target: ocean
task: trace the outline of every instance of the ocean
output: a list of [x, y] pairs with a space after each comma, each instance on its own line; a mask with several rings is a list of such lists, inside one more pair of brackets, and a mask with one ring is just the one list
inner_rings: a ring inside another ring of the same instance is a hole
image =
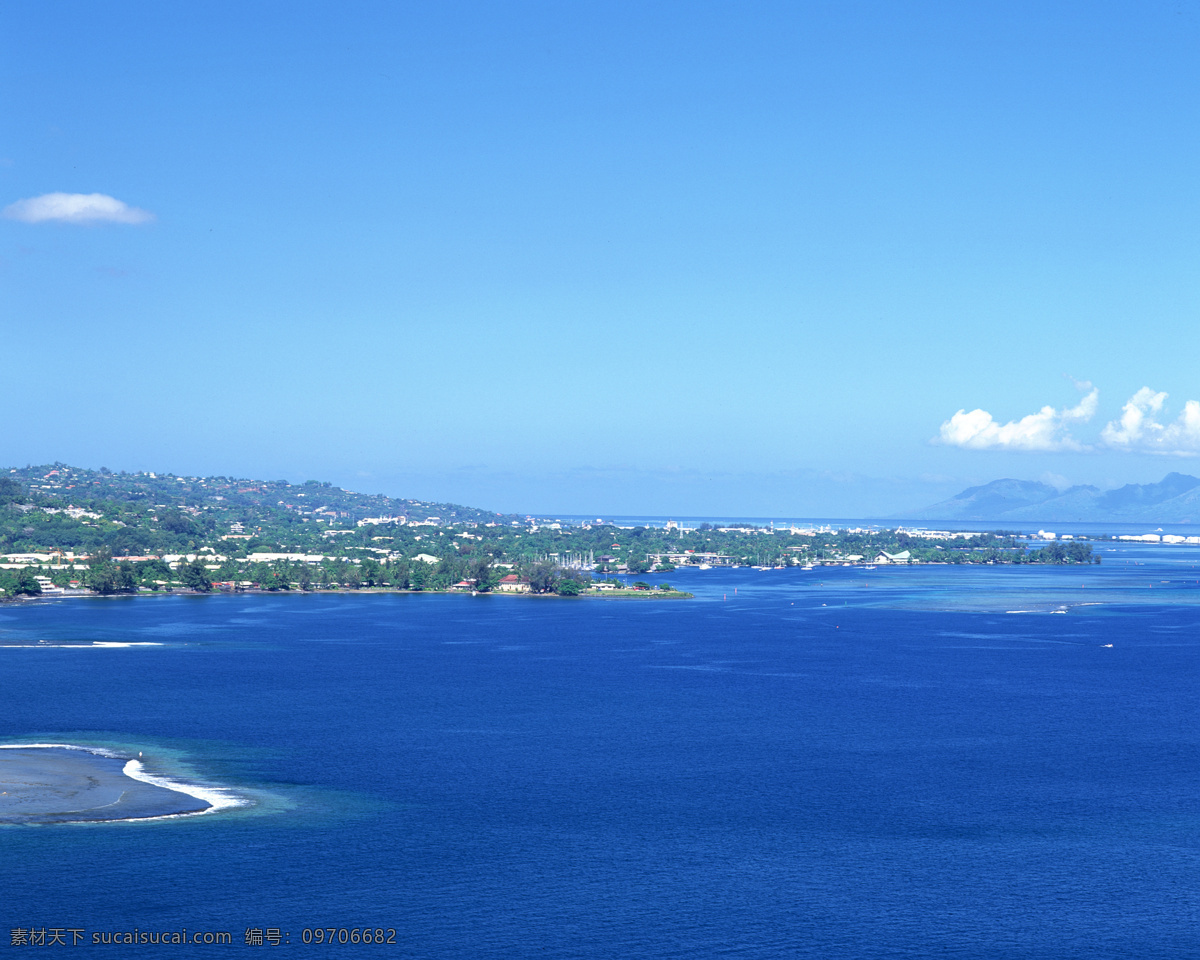
[[[211, 814], [145, 822], [0, 826], [3, 946], [20, 930], [79, 931], [81, 956], [213, 956], [262, 951], [303, 956], [446, 958], [1089, 958], [1200, 956], [1200, 549], [1105, 544], [1101, 566], [677, 570], [664, 579], [697, 595], [694, 601], [346, 594], [141, 597], [44, 601], [0, 606], [0, 742], [91, 745], [142, 759], [149, 773], [233, 792], [248, 803]], [[229, 946], [108, 946], [114, 934], [181, 931], [230, 934]]]

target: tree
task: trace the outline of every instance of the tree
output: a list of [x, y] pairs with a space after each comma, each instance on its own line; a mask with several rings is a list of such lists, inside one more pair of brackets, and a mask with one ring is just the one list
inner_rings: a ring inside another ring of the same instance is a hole
[[476, 589], [480, 592], [487, 592], [491, 590], [496, 582], [492, 568], [492, 559], [489, 555], [473, 559], [468, 566], [468, 577], [475, 581]]
[[184, 587], [201, 592], [209, 592], [212, 588], [212, 583], [207, 570], [201, 559], [198, 557], [190, 562], [181, 562], [179, 568], [180, 579]]
[[401, 560], [387, 565], [387, 574], [389, 581], [394, 588], [399, 589], [406, 589], [409, 585], [409, 564], [405, 561]]
[[164, 512], [160, 518], [160, 528], [172, 533], [183, 536], [192, 536], [197, 533], [196, 525], [178, 509], [172, 509]]
[[445, 589], [464, 577], [463, 566], [455, 557], [445, 556], [438, 563], [427, 581], [427, 585], [434, 589]]
[[135, 565], [135, 572], [141, 584], [157, 591], [161, 587], [159, 581], [165, 582], [171, 580], [171, 571], [168, 565], [160, 558], [141, 562]]
[[134, 592], [137, 588], [137, 579], [132, 563], [128, 561], [123, 561], [118, 564], [117, 569], [117, 590], [123, 592]]
[[373, 587], [377, 585], [382, 577], [382, 568], [379, 562], [371, 558], [367, 558], [362, 560], [358, 567], [361, 580], [367, 587]]
[[265, 562], [260, 561], [255, 563], [249, 568], [248, 575], [248, 579], [253, 583], [261, 587], [271, 578], [271, 570], [269, 565]]
[[1081, 563], [1088, 563], [1093, 562], [1092, 549], [1091, 545], [1074, 542], [1067, 548], [1068, 558], [1070, 562]]
[[119, 565], [113, 561], [111, 554], [106, 548], [101, 548], [90, 557], [88, 570], [84, 577], [84, 586], [103, 595], [119, 592], [132, 591], [137, 586], [132, 563], [126, 562]]
[[576, 569], [565, 570], [559, 569], [555, 572], [559, 575], [554, 587], [556, 593], [563, 596], [576, 596], [585, 591], [592, 584], [592, 577]]
[[24, 488], [16, 481], [9, 478], [0, 478], [0, 505], [8, 503], [19, 503], [24, 501]]
[[555, 584], [558, 578], [556, 565], [552, 561], [542, 560], [536, 562], [527, 568], [526, 575], [532, 593], [547, 593], [554, 589]]
[[36, 596], [42, 594], [42, 588], [31, 568], [24, 567], [17, 576], [15, 585], [12, 589], [13, 596], [19, 596], [23, 595]]
[[286, 590], [290, 589], [290, 579], [287, 575], [288, 570], [285, 563], [271, 567], [267, 567], [266, 574], [259, 581], [260, 587], [269, 591]]
[[556, 593], [561, 596], [577, 596], [583, 591], [583, 584], [579, 581], [572, 578], [565, 577], [557, 581], [554, 588]]

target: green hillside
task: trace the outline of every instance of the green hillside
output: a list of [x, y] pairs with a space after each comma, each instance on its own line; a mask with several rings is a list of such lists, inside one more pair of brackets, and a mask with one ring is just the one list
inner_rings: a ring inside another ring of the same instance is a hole
[[616, 582], [616, 573], [634, 577], [667, 574], [682, 565], [695, 567], [870, 563], [1092, 563], [1091, 547], [1079, 542], [1030, 550], [1011, 536], [990, 533], [930, 535], [894, 530], [841, 530], [762, 527], [748, 524], [720, 528], [704, 523], [692, 529], [565, 523], [486, 511], [465, 506], [354, 493], [326, 484], [86, 470], [59, 463], [0, 472], [0, 591], [9, 596], [75, 589], [105, 593], [168, 589], [314, 589], [325, 588], [433, 590], [460, 589], [572, 594], [586, 592], [595, 574], [609, 594], [625, 586], [647, 591], [650, 581]]

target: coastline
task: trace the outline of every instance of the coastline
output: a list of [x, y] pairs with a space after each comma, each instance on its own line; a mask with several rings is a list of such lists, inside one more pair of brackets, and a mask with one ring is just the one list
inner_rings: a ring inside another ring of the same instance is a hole
[[499, 590], [477, 593], [464, 590], [418, 590], [388, 587], [364, 587], [356, 589], [344, 587], [303, 590], [299, 589], [215, 588], [209, 591], [182, 588], [156, 591], [142, 588], [135, 591], [103, 594], [88, 590], [71, 590], [48, 592], [42, 594], [0, 598], [0, 603], [27, 603], [74, 599], [106, 599], [145, 597], [236, 595], [279, 596], [313, 596], [330, 594], [347, 595], [383, 595], [392, 594], [442, 596], [507, 597], [566, 600], [586, 599], [613, 600], [681, 600], [694, 599], [694, 594], [686, 591], [622, 590], [586, 592], [575, 596], [563, 596], [552, 592], [539, 594]]
[[143, 822], [202, 815], [244, 805], [248, 802], [222, 789], [148, 773], [142, 761], [99, 747], [60, 743], [0, 744], [0, 825]]

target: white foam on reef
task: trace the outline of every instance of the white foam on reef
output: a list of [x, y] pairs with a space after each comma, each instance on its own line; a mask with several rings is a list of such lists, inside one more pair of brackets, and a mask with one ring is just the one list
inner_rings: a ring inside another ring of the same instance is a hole
[[127, 648], [134, 647], [163, 646], [161, 642], [128, 642], [106, 641], [94, 641], [90, 644], [82, 643], [62, 643], [50, 644], [42, 642], [23, 644], [2, 644], [0, 647], [16, 649], [29, 649], [33, 648], [44, 649], [50, 648], [63, 649]]
[[59, 743], [12, 743], [0, 745], [0, 749], [63, 749], [80, 751], [107, 758], [127, 760], [123, 768], [123, 774], [131, 779], [192, 797], [209, 804], [206, 809], [151, 817], [126, 818], [112, 822], [143, 822], [197, 816], [216, 812], [227, 809], [252, 805], [253, 801], [235, 794], [230, 790], [206, 785], [189, 783], [171, 778], [147, 773], [141, 761], [118, 752], [101, 747]]
[[18, 743], [14, 744], [0, 744], [0, 749], [64, 749], [81, 751], [108, 758], [121, 759], [124, 755], [101, 747], [57, 743]]
[[162, 788], [187, 795], [210, 804], [207, 809], [187, 814], [174, 814], [167, 817], [145, 818], [146, 819], [165, 819], [178, 816], [190, 816], [216, 812], [220, 810], [249, 805], [250, 801], [222, 788], [188, 783], [170, 778], [146, 773], [143, 764], [138, 759], [129, 759], [123, 769], [124, 774], [132, 779]]

